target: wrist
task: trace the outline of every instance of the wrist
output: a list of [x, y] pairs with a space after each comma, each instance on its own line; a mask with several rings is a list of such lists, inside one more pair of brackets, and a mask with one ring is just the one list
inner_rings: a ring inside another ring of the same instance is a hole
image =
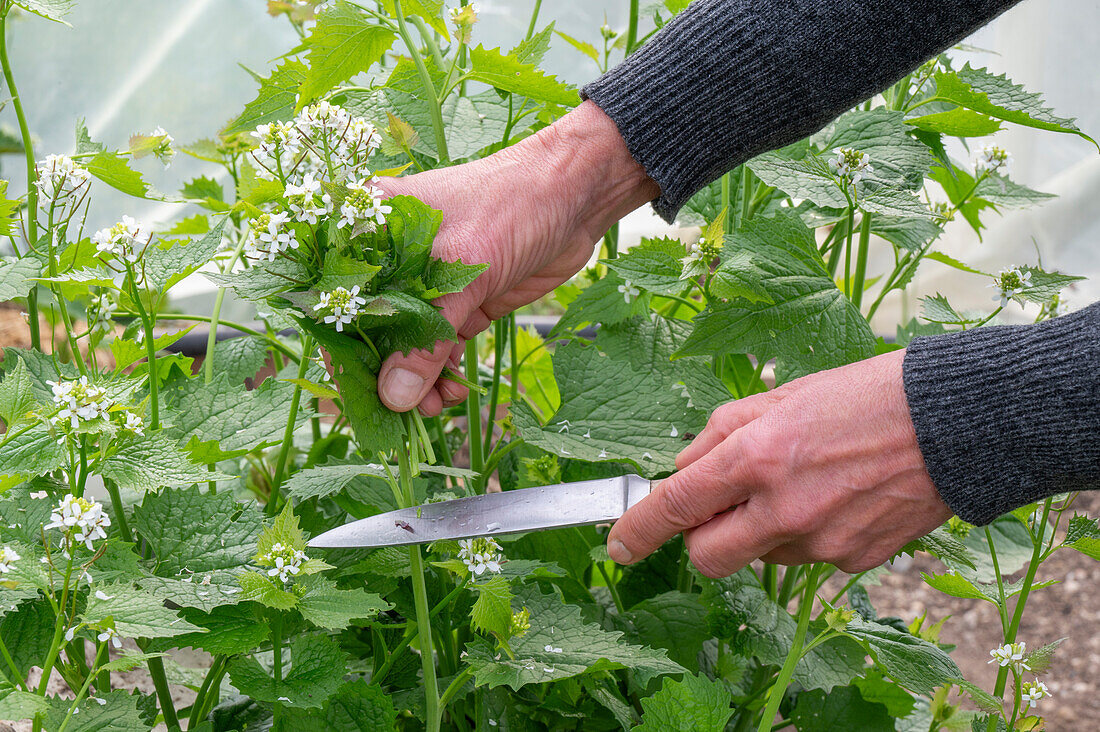
[[569, 201], [572, 217], [592, 230], [593, 237], [598, 237], [622, 217], [660, 195], [660, 188], [631, 155], [615, 123], [593, 101], [589, 100], [521, 144], [532, 154], [534, 180], [542, 180], [548, 187], [544, 193], [558, 201]]

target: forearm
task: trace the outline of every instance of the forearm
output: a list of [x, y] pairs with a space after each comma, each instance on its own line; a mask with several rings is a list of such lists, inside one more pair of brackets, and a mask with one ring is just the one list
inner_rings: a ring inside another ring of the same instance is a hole
[[843, 111], [878, 92], [1015, 4], [1019, 0], [787, 0], [698, 0], [623, 63], [582, 89], [615, 121], [631, 153], [662, 190], [654, 205], [660, 215], [669, 221], [695, 191], [758, 153], [784, 146], [818, 130]]
[[984, 328], [946, 336], [915, 339], [908, 348], [904, 365], [905, 388], [918, 441], [929, 472], [944, 501], [963, 519], [981, 525], [1016, 507], [1062, 492], [1100, 489], [1100, 306], [1099, 302], [1083, 310], [1038, 325]]

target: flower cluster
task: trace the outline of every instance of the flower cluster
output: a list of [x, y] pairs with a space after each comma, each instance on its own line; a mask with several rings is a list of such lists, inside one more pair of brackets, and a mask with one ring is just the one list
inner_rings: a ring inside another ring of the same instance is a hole
[[340, 208], [340, 218], [336, 227], [351, 226], [353, 235], [366, 231], [375, 231], [376, 225], [385, 224], [385, 215], [391, 212], [391, 207], [382, 203], [383, 191], [372, 184], [371, 179], [362, 178], [348, 186], [348, 192]]
[[108, 640], [115, 649], [121, 649], [122, 647], [121, 638], [118, 633], [114, 628], [107, 628], [97, 635], [97, 640], [102, 643], [108, 642]]
[[136, 436], [144, 436], [145, 424], [143, 417], [138, 413], [126, 410], [123, 414], [121, 425], [122, 429]]
[[107, 418], [109, 409], [115, 405], [103, 388], [89, 382], [85, 375], [75, 380], [46, 381], [52, 390], [54, 403], [62, 408], [53, 419], [54, 424], [59, 426], [67, 424], [74, 430], [78, 428], [81, 422], [92, 422]]
[[112, 319], [118, 306], [117, 299], [111, 290], [105, 289], [101, 292], [91, 294], [88, 301], [87, 314], [89, 326], [93, 331], [105, 334], [109, 333], [112, 326]]
[[111, 227], [99, 230], [91, 237], [99, 253], [111, 257], [118, 257], [132, 264], [138, 261], [151, 240], [152, 236], [151, 231], [146, 231], [142, 223], [129, 216], [123, 216], [122, 221]]
[[1025, 682], [1022, 684], [1021, 697], [1025, 712], [1036, 706], [1039, 701], [1043, 699], [1051, 696], [1049, 689], [1041, 680], [1035, 678], [1035, 682]]
[[455, 27], [455, 31], [456, 40], [461, 43], [469, 43], [472, 37], [472, 30], [474, 25], [478, 19], [478, 9], [475, 3], [473, 3], [463, 6], [451, 8], [449, 12], [450, 18]]
[[980, 175], [984, 172], [992, 173], [1002, 170], [1007, 173], [1012, 161], [1012, 155], [1000, 147], [991, 145], [984, 148], [979, 152], [975, 158], [974, 165], [976, 174]]
[[9, 547], [6, 546], [0, 549], [0, 574], [5, 574], [9, 572], [13, 563], [21, 558], [19, 554]]
[[277, 255], [290, 249], [299, 249], [299, 244], [295, 232], [288, 224], [289, 216], [285, 211], [275, 213], [264, 213], [252, 220], [249, 235], [244, 248], [245, 255], [254, 259], [266, 259], [273, 262]]
[[513, 613], [509, 625], [509, 637], [517, 637], [525, 635], [530, 629], [530, 612], [526, 606], [521, 610]]
[[316, 179], [313, 173], [307, 173], [300, 184], [288, 183], [285, 189], [285, 196], [290, 209], [296, 220], [302, 223], [316, 225], [320, 217], [330, 214], [333, 210], [331, 196], [326, 192], [322, 192], [321, 182]]
[[866, 153], [862, 153], [853, 149], [843, 147], [834, 150], [836, 157], [828, 160], [828, 166], [834, 175], [847, 185], [856, 185], [867, 174], [874, 173], [873, 168], [870, 164], [870, 157]]
[[1002, 667], [1013, 666], [1017, 672], [1027, 671], [1032, 670], [1025, 659], [1026, 651], [1026, 644], [1023, 642], [1015, 642], [1017, 643], [1006, 644], [990, 651], [991, 659], [988, 663], [996, 663]]
[[41, 196], [40, 206], [48, 210], [52, 204], [61, 202], [73, 194], [85, 191], [89, 184], [91, 177], [87, 170], [80, 167], [67, 155], [47, 155], [45, 159], [37, 164], [35, 169], [36, 177], [35, 184]]
[[486, 572], [501, 573], [501, 563], [504, 559], [500, 545], [494, 539], [487, 537], [459, 540], [460, 549], [458, 557], [474, 575], [480, 576]]
[[350, 291], [342, 287], [338, 287], [330, 292], [322, 292], [318, 303], [313, 307], [314, 311], [323, 314], [323, 322], [327, 324], [335, 324], [336, 332], [342, 332], [344, 324], [351, 324], [359, 314], [360, 307], [366, 304], [366, 300], [359, 296], [360, 288], [357, 284]]
[[166, 132], [162, 127], [158, 126], [147, 136], [151, 145], [151, 152], [159, 161], [167, 167], [175, 155], [175, 150], [172, 146], [174, 139], [171, 135]]
[[308, 558], [304, 552], [285, 545], [280, 542], [273, 544], [269, 552], [259, 558], [260, 562], [271, 567], [267, 571], [268, 577], [278, 577], [285, 585], [291, 577], [297, 575], [301, 570], [301, 566]]
[[1006, 307], [1009, 301], [1018, 297], [1026, 289], [1032, 286], [1030, 271], [1022, 271], [1018, 268], [1010, 268], [1000, 272], [990, 286], [996, 291], [992, 299], [1000, 302], [1001, 307]]
[[67, 550], [71, 542], [82, 543], [90, 550], [94, 550], [93, 540], [106, 538], [106, 528], [112, 524], [110, 518], [103, 510], [102, 505], [93, 499], [68, 495], [63, 498], [52, 512], [49, 523], [44, 526], [45, 531], [58, 527], [65, 534], [60, 543], [61, 548]]
[[701, 235], [697, 240], [688, 247], [688, 255], [680, 261], [685, 265], [690, 265], [700, 261], [708, 264], [720, 255], [723, 243], [721, 240], [713, 242]]
[[302, 110], [293, 120], [260, 125], [252, 134], [258, 146], [250, 153], [262, 176], [297, 184], [304, 181], [305, 176], [326, 174], [333, 178], [349, 175], [364, 167], [368, 158], [381, 146], [381, 136], [373, 124], [364, 118], [354, 116], [339, 106], [326, 101], [319, 101]]

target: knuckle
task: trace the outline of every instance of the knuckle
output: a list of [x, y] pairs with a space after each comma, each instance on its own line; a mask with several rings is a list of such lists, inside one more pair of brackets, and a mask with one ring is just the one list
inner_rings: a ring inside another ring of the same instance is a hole
[[689, 490], [679, 482], [671, 483], [666, 482], [662, 484], [656, 495], [658, 509], [668, 522], [679, 529], [694, 527], [699, 521], [697, 517], [697, 508]]
[[713, 550], [709, 550], [704, 547], [691, 547], [689, 550], [689, 557], [692, 563], [699, 572], [705, 576], [714, 579], [725, 577], [730, 573], [724, 567], [720, 557], [716, 556]]
[[753, 482], [762, 485], [766, 485], [775, 481], [778, 467], [777, 453], [774, 444], [774, 440], [765, 432], [758, 430], [742, 430], [737, 435], [736, 444], [737, 460], [739, 468]]

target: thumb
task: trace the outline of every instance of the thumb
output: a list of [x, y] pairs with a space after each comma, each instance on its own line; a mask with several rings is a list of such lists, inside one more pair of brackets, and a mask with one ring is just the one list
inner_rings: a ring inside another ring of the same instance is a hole
[[[455, 348], [454, 342], [439, 340], [431, 350], [417, 349], [407, 355], [397, 352], [390, 355], [383, 363], [379, 374], [378, 391], [382, 402], [391, 410], [403, 412], [418, 406], [432, 388]], [[479, 309], [476, 295], [468, 291], [443, 295], [434, 302], [441, 307], [441, 313], [455, 328], [460, 340], [473, 335], [486, 327], [489, 321]]]

